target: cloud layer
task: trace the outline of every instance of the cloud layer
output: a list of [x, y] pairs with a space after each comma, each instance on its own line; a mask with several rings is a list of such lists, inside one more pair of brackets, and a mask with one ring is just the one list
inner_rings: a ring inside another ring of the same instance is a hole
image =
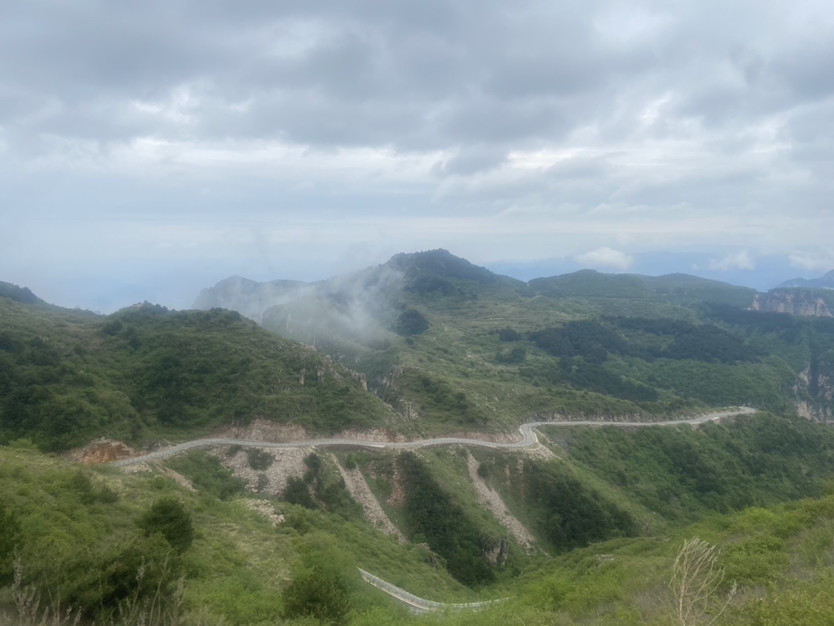
[[4, 192], [0, 256], [6, 279], [52, 289], [60, 274], [142, 283], [171, 268], [194, 281], [244, 272], [256, 278], [306, 278], [380, 261], [394, 252], [443, 246], [478, 263], [510, 259], [574, 258], [612, 270], [628, 269], [640, 254], [697, 252], [711, 254], [713, 270], [755, 268], [757, 256], [782, 255], [786, 266], [821, 267], [807, 259], [831, 259], [834, 140], [834, 16], [828, 3], [812, 1], [736, 2], [496, 2], [480, 0], [405, 2], [146, 2], [139, 6], [98, 1], [15, 0], [5, 5], [0, 30], [0, 180]]

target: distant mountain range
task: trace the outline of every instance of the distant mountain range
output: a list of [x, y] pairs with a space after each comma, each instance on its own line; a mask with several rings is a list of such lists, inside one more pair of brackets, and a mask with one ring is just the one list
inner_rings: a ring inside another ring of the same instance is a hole
[[676, 301], [705, 300], [730, 303], [736, 306], [750, 306], [756, 290], [698, 276], [678, 273], [656, 276], [633, 274], [608, 274], [589, 269], [553, 276], [536, 278], [527, 282], [492, 272], [442, 249], [421, 252], [397, 254], [384, 264], [348, 274], [310, 283], [287, 280], [259, 282], [236, 276], [221, 280], [213, 286], [202, 290], [194, 302], [194, 309], [230, 308], [260, 323], [268, 310], [291, 302], [310, 298], [341, 302], [343, 310], [347, 305], [366, 307], [383, 292], [390, 296], [395, 290], [404, 289], [408, 292], [433, 291], [448, 295], [461, 287], [451, 285], [450, 280], [483, 285], [501, 285], [513, 291], [571, 297], [634, 297], [670, 299]]
[[777, 288], [819, 288], [834, 289], [834, 269], [821, 277], [813, 279], [795, 278], [784, 282], [777, 286]]
[[807, 416], [827, 421], [834, 412], [834, 403], [828, 398], [829, 378], [834, 379], [834, 335], [827, 323], [834, 305], [815, 295], [786, 293], [759, 294], [753, 289], [680, 273], [654, 277], [635, 274], [605, 274], [590, 270], [524, 281], [497, 274], [441, 249], [395, 256], [381, 265], [316, 283], [276, 281], [261, 284], [234, 277], [203, 291], [195, 304], [200, 307], [231, 307], [278, 334], [307, 343], [365, 376], [370, 389], [411, 423], [431, 433], [456, 428], [508, 428], [522, 416], [583, 415], [627, 415], [647, 417], [712, 405], [747, 404], [783, 411], [790, 407]]

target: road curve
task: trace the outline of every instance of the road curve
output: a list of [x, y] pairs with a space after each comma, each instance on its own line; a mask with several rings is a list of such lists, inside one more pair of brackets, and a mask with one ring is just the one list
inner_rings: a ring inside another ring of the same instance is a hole
[[443, 603], [424, 599], [414, 595], [360, 568], [357, 568], [364, 581], [388, 594], [417, 613], [449, 609], [477, 609], [505, 601], [501, 599], [467, 603]]
[[520, 426], [519, 430], [522, 436], [521, 441], [505, 443], [455, 437], [436, 438], [402, 442], [383, 442], [364, 440], [337, 438], [327, 438], [289, 442], [274, 442], [228, 438], [209, 438], [193, 440], [144, 455], [115, 461], [110, 464], [114, 466], [125, 466], [168, 457], [190, 449], [228, 445], [280, 449], [316, 447], [349, 446], [371, 448], [404, 449], [446, 445], [462, 445], [477, 446], [498, 449], [513, 449], [529, 447], [539, 443], [533, 429], [542, 426], [612, 426], [625, 427], [666, 426], [686, 424], [694, 425], [736, 415], [756, 413], [755, 409], [748, 407], [736, 407], [695, 417], [663, 421], [646, 422], [592, 420], [566, 421], [539, 421], [526, 423]]

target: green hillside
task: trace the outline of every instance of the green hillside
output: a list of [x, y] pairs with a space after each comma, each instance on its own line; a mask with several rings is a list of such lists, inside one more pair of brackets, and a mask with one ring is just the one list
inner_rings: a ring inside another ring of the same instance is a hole
[[[834, 430], [799, 418], [757, 415], [699, 428], [544, 428], [543, 440], [555, 456], [455, 447], [404, 453], [342, 449], [334, 457], [322, 449], [309, 456], [296, 480], [308, 498], [248, 493], [222, 464], [235, 450], [185, 455], [131, 474], [109, 466], [82, 467], [19, 444], [0, 448], [0, 623], [31, 624], [284, 624], [372, 624], [405, 623], [455, 624], [692, 623], [676, 619], [672, 568], [683, 543], [698, 537], [714, 547], [715, 569], [723, 574], [708, 595], [692, 604], [719, 624], [826, 623], [831, 596], [832, 534], [834, 527]], [[360, 470], [409, 541], [401, 545], [365, 520], [345, 492], [333, 462]], [[359, 566], [419, 596], [449, 603], [504, 597], [504, 602], [475, 613], [463, 610], [419, 618], [359, 578]], [[534, 549], [525, 549], [480, 501], [465, 467], [474, 456], [478, 476], [500, 494], [507, 508], [534, 533]], [[249, 462], [264, 468], [257, 454]]]
[[174, 312], [148, 303], [103, 316], [0, 297], [0, 443], [28, 437], [43, 450], [61, 450], [86, 443], [99, 435], [143, 445], [166, 438], [183, 439], [227, 424], [245, 424], [257, 417], [306, 426], [313, 432], [330, 433], [346, 428], [386, 424], [393, 419], [391, 410], [363, 389], [361, 378], [310, 348], [267, 332], [235, 312], [222, 310]]
[[309, 343], [368, 376], [369, 387], [423, 432], [440, 432], [464, 428], [505, 429], [528, 417], [558, 415], [577, 416], [626, 415], [649, 419], [701, 410], [706, 407], [744, 404], [767, 410], [801, 414], [827, 421], [834, 407], [827, 383], [834, 357], [834, 329], [828, 320], [748, 311], [755, 294], [753, 290], [686, 275], [659, 276], [609, 275], [586, 271], [522, 283], [475, 266], [442, 250], [395, 256], [388, 263], [356, 275], [314, 285], [304, 299], [286, 301], [263, 312], [263, 327]]
[[[736, 624], [827, 623], [834, 555], [834, 430], [799, 414], [825, 419], [831, 414], [834, 373], [834, 321], [747, 310], [751, 291], [686, 276], [610, 276], [586, 272], [525, 283], [494, 274], [443, 251], [396, 256], [383, 266], [313, 285], [271, 282], [270, 290], [299, 296], [267, 309], [262, 322], [285, 338], [230, 310], [174, 311], [144, 303], [108, 316], [50, 306], [25, 289], [4, 284], [0, 298], [0, 623], [33, 624], [441, 624], [702, 623]], [[220, 445], [126, 468], [82, 466], [52, 455], [106, 436], [148, 450], [262, 419], [305, 427], [312, 438], [354, 428], [415, 437], [439, 432], [501, 437], [532, 416], [651, 421], [742, 403], [760, 412], [693, 426], [544, 426], [538, 429], [539, 445], [515, 451], [452, 444], [406, 451], [348, 446], [290, 449]], [[386, 594], [361, 580], [359, 567], [421, 597], [451, 603], [504, 599], [476, 613], [463, 610], [416, 617]], [[704, 552], [718, 574], [705, 597], [685, 600], [675, 593], [675, 560], [684, 546]], [[247, 297], [262, 298], [257, 284], [246, 284]]]

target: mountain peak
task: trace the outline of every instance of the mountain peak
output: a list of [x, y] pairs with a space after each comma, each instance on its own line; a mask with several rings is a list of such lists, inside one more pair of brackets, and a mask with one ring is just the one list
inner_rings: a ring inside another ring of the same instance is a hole
[[496, 274], [481, 266], [477, 266], [462, 258], [456, 256], [444, 249], [436, 249], [432, 250], [410, 253], [401, 253], [393, 256], [385, 265], [404, 272], [409, 279], [428, 276], [466, 280], [484, 283], [494, 282], [497, 278]]

